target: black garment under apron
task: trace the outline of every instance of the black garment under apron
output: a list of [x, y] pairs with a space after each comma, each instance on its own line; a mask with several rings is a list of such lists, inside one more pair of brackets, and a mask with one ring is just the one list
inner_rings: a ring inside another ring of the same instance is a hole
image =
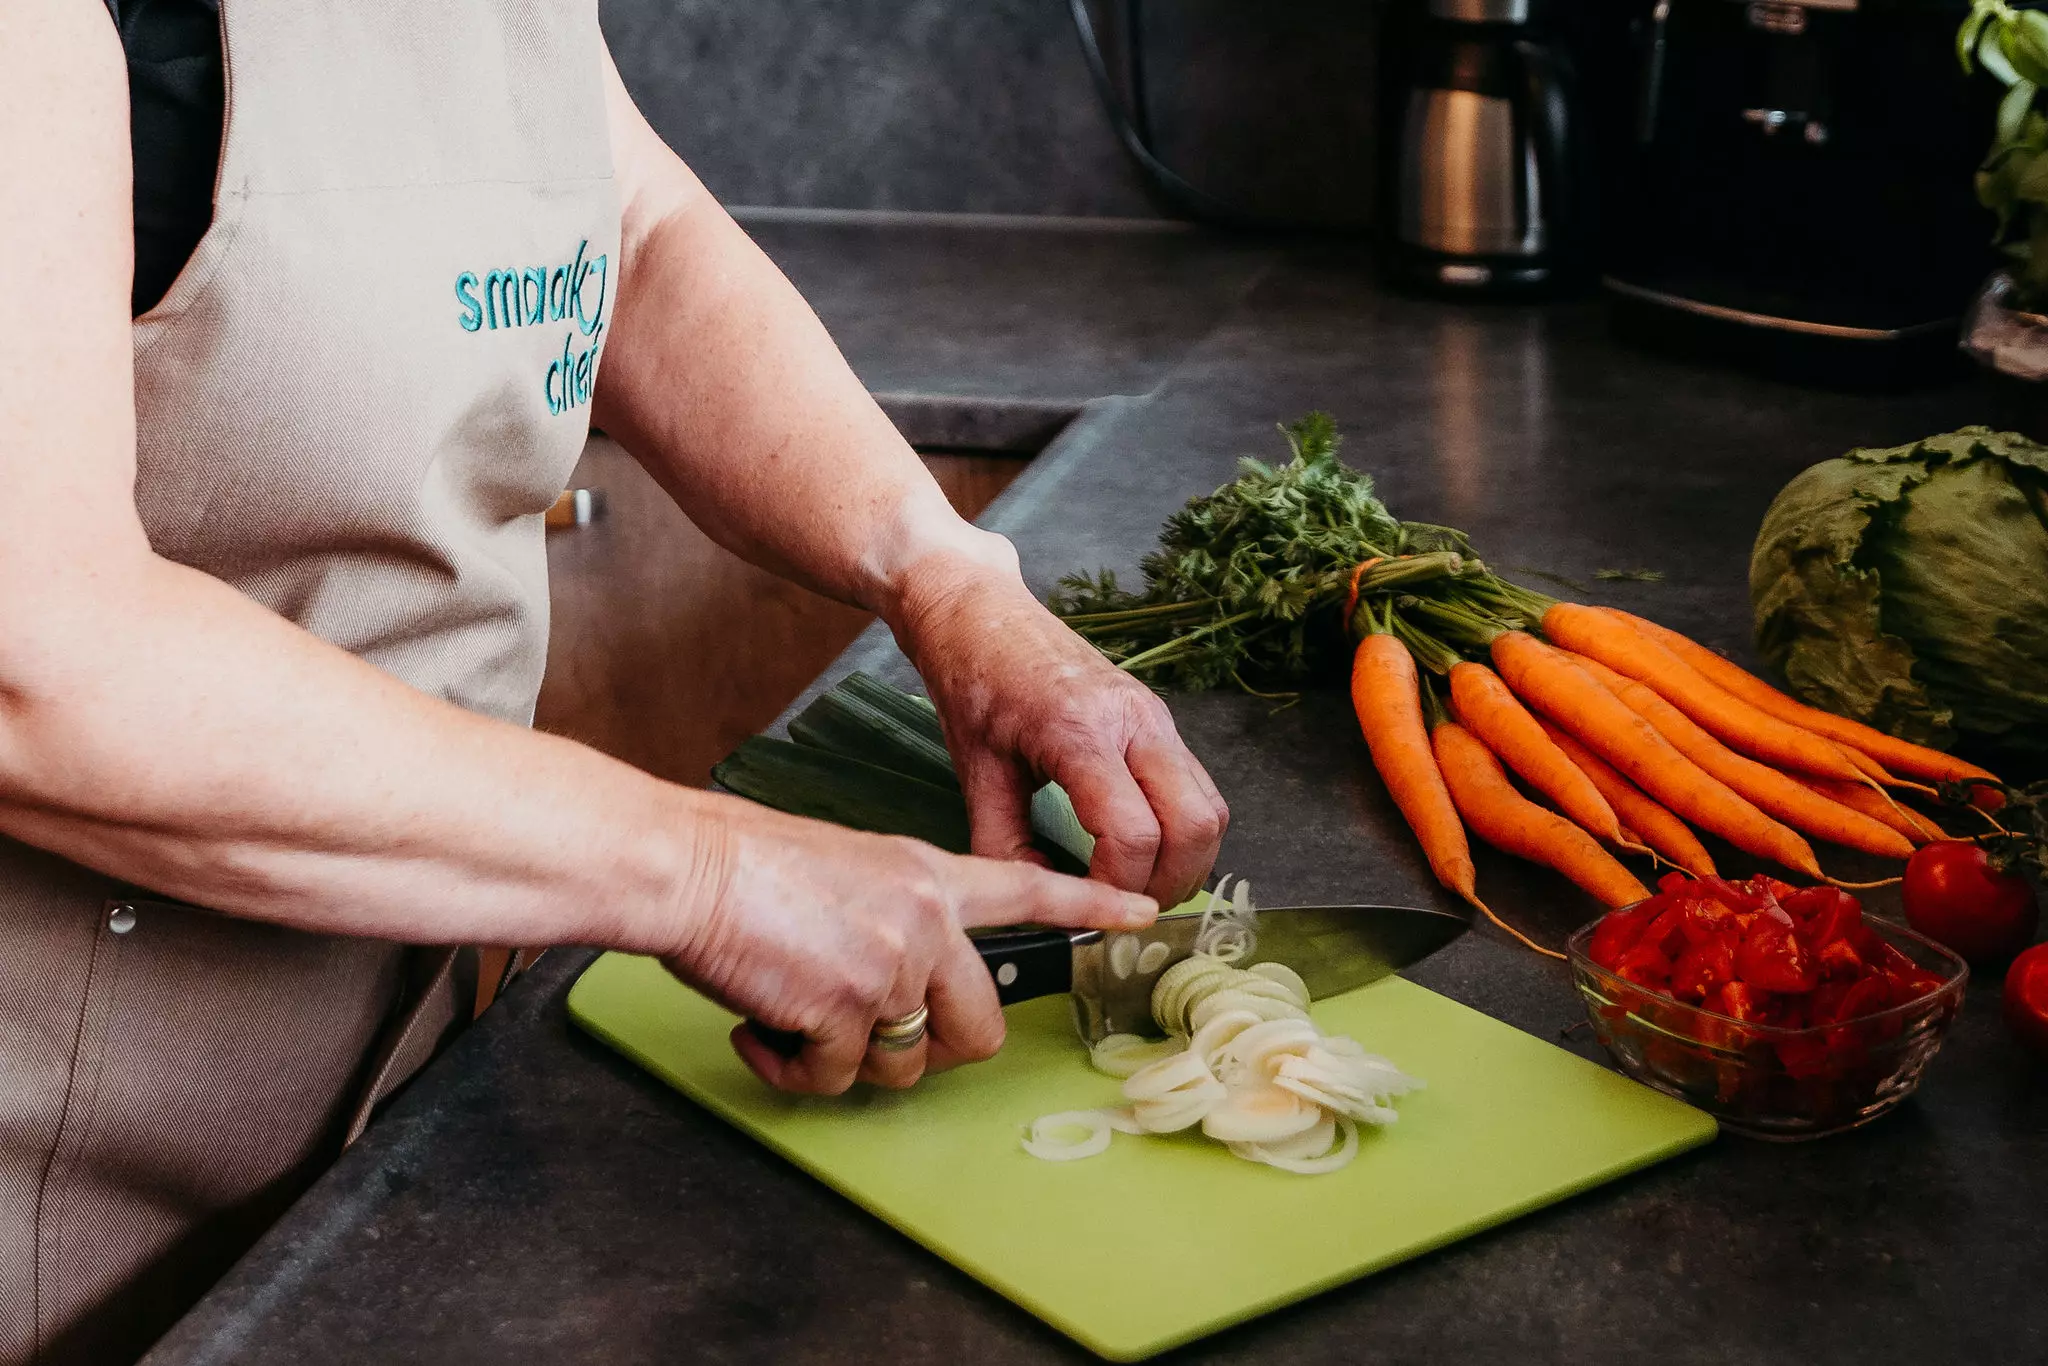
[[213, 191], [224, 131], [225, 89], [217, 0], [106, 0], [125, 49], [131, 97], [131, 137], [134, 167], [135, 270], [132, 297], [132, 313], [138, 317], [162, 299], [211, 222]]

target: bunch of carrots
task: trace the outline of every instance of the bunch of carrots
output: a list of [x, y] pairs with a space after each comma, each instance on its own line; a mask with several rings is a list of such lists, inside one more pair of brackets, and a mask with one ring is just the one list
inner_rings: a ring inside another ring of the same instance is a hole
[[1293, 458], [1276, 466], [1247, 458], [1233, 482], [1191, 500], [1163, 524], [1157, 548], [1143, 560], [1144, 590], [1124, 591], [1107, 571], [1063, 578], [1051, 607], [1119, 667], [1161, 688], [1291, 688], [1350, 663], [1351, 696], [1374, 762], [1443, 884], [1500, 924], [1478, 896], [1466, 828], [1501, 849], [1555, 868], [1611, 907], [1646, 899], [1650, 892], [1615, 854], [1639, 854], [1706, 878], [1716, 870], [1695, 829], [1811, 879], [1828, 881], [1810, 839], [1900, 860], [1944, 832], [1895, 798], [1900, 791], [1937, 795], [1929, 783], [1997, 782], [1986, 770], [1802, 704], [1682, 635], [1620, 611], [1560, 601], [1497, 577], [1457, 528], [1400, 520], [1376, 495], [1371, 477], [1339, 460], [1340, 435], [1328, 414], [1312, 413], [1283, 428]]
[[[1717, 873], [1694, 829], [1710, 832], [1751, 855], [1844, 887], [1823, 871], [1810, 838], [1900, 860], [1944, 832], [1894, 798], [1895, 791], [1935, 792], [1929, 782], [1997, 781], [1984, 769], [1800, 703], [1678, 632], [1615, 609], [1556, 601], [1480, 570], [1448, 577], [1441, 592], [1353, 595], [1345, 611], [1356, 639], [1350, 694], [1374, 762], [1441, 882], [1531, 949], [1560, 958], [1504, 923], [1479, 897], [1466, 828], [1494, 847], [1555, 869], [1610, 907], [1647, 899], [1652, 893], [1611, 851], [1649, 856], [1702, 878]], [[1551, 805], [1531, 800], [1509, 780], [1510, 771]], [[1375, 562], [1367, 560], [1352, 577], [1370, 585]]]

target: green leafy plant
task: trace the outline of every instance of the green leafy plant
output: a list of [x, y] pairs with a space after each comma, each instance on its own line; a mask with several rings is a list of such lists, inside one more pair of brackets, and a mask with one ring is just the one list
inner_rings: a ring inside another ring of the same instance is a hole
[[1752, 552], [1750, 579], [1758, 651], [1805, 701], [1918, 743], [1944, 748], [1961, 737], [1984, 749], [2048, 759], [2048, 448], [2017, 434], [1970, 427], [1894, 448], [1860, 449], [1810, 467], [1789, 482], [1767, 510]]
[[1295, 687], [1321, 674], [1341, 673], [1350, 656], [1343, 615], [1345, 604], [1440, 581], [1473, 579], [1486, 573], [1468, 540], [1456, 529], [1397, 519], [1376, 496], [1371, 478], [1338, 459], [1341, 438], [1330, 415], [1318, 412], [1281, 428], [1293, 458], [1277, 465], [1246, 457], [1236, 480], [1190, 502], [1166, 520], [1156, 549], [1142, 560], [1145, 589], [1131, 593], [1109, 572], [1066, 576], [1051, 599], [1052, 609], [1119, 666], [1163, 688], [1193, 691], [1234, 685], [1248, 692]]
[[2012, 7], [2001, 0], [1977, 0], [1958, 30], [1957, 57], [1966, 73], [1979, 66], [2008, 88], [1998, 108], [1993, 143], [1975, 178], [1978, 200], [1998, 217], [1995, 238], [2011, 261], [2017, 305], [2037, 312], [2048, 306], [2048, 117], [2036, 106], [2041, 89], [2048, 86], [2048, 13]]

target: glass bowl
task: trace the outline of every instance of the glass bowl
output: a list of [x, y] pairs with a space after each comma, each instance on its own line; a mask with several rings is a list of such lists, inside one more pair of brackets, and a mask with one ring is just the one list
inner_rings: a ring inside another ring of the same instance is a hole
[[1832, 1024], [1798, 1029], [1743, 1022], [1626, 981], [1591, 960], [1587, 951], [1597, 920], [1574, 933], [1567, 944], [1571, 967], [1595, 1034], [1624, 1074], [1712, 1114], [1727, 1130], [1777, 1142], [1810, 1139], [1859, 1127], [1893, 1109], [1915, 1089], [1959, 1008], [1968, 975], [1966, 963], [1944, 947], [1902, 926], [1867, 917], [1863, 923], [1919, 966], [1942, 979], [1940, 987], [1906, 1004]]

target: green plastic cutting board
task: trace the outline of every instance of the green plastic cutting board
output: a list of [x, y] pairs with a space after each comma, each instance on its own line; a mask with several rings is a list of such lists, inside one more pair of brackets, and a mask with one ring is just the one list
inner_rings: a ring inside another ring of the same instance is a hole
[[1137, 1360], [1425, 1252], [1711, 1140], [1717, 1130], [1709, 1116], [1398, 977], [1315, 1005], [1323, 1029], [1353, 1036], [1427, 1082], [1427, 1090], [1400, 1099], [1398, 1124], [1363, 1134], [1358, 1159], [1337, 1174], [1301, 1177], [1243, 1161], [1200, 1136], [1118, 1137], [1095, 1159], [1049, 1164], [1019, 1149], [1019, 1126], [1044, 1113], [1116, 1103], [1119, 1083], [1090, 1069], [1062, 997], [1010, 1008], [1008, 1042], [994, 1061], [934, 1077], [902, 1094], [861, 1088], [839, 1099], [785, 1097], [763, 1085], [739, 1063], [726, 1040], [734, 1018], [678, 983], [653, 961], [614, 954], [598, 959], [571, 991], [568, 1008], [578, 1024], [855, 1202], [1106, 1358]]

